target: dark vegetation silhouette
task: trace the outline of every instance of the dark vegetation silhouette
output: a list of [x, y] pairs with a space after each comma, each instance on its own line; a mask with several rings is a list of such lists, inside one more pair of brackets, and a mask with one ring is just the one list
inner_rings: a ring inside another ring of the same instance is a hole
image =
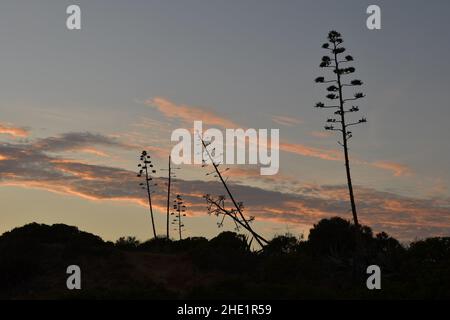
[[354, 60], [352, 56], [345, 54], [346, 50], [342, 45], [343, 41], [341, 34], [335, 31], [330, 31], [328, 35], [328, 41], [322, 45], [322, 48], [328, 51], [330, 55], [323, 56], [320, 65], [321, 68], [328, 68], [333, 71], [334, 76], [327, 78], [321, 76], [316, 78], [314, 82], [328, 85], [326, 98], [332, 101], [329, 105], [321, 102], [316, 103], [315, 108], [336, 109], [333, 117], [327, 119], [327, 124], [325, 130], [341, 132], [342, 140], [337, 142], [343, 147], [347, 181], [350, 201], [354, 224], [358, 226], [359, 223], [356, 208], [350, 169], [350, 164], [348, 150], [348, 142], [352, 137], [353, 133], [348, 129], [352, 126], [358, 125], [367, 122], [365, 116], [354, 122], [348, 120], [347, 115], [359, 111], [359, 106], [347, 106], [348, 102], [359, 100], [366, 96], [360, 92], [354, 93], [353, 97], [349, 98], [344, 97], [344, 87], [350, 88], [360, 86], [363, 84], [361, 80], [356, 79], [349, 81], [344, 80], [345, 77], [354, 73], [356, 68], [347, 65]]
[[181, 219], [186, 216], [186, 205], [184, 205], [184, 202], [181, 196], [182, 195], [177, 195], [173, 205], [174, 212], [170, 214], [174, 216], [172, 223], [175, 227], [174, 230], [178, 232], [179, 236], [179, 240], [182, 240], [182, 233], [185, 228], [185, 226]]
[[166, 238], [169, 239], [170, 237], [170, 224], [169, 226], [170, 218], [169, 214], [170, 210], [169, 208], [170, 206], [171, 185], [172, 174], [171, 165], [171, 157], [169, 154], [168, 169], [168, 186], [167, 201], [166, 224]]
[[[192, 237], [176, 241], [165, 238], [153, 238], [142, 243], [132, 236], [118, 239], [116, 243], [106, 242], [97, 236], [79, 230], [75, 227], [60, 224], [51, 226], [33, 223], [0, 235], [0, 299], [43, 299], [47, 298], [68, 299], [211, 299], [303, 299], [326, 298], [336, 299], [423, 298], [450, 298], [450, 238], [430, 238], [416, 241], [406, 246], [383, 232], [374, 235], [369, 227], [358, 227], [346, 220], [336, 217], [319, 221], [310, 231], [307, 240], [290, 234], [275, 236], [259, 251], [250, 250], [247, 236], [226, 230], [210, 240], [200, 237]], [[355, 277], [353, 271], [353, 252], [356, 246], [355, 230], [359, 232], [367, 263], [379, 265], [383, 271], [382, 290], [367, 290], [365, 284], [366, 274]], [[78, 264], [83, 271], [82, 291], [68, 291], [65, 286], [66, 277], [65, 270], [69, 264]]]
[[[252, 228], [251, 223], [255, 218], [254, 216], [246, 217], [243, 212], [244, 207], [243, 202], [238, 202], [236, 201], [227, 184], [227, 179], [224, 179], [223, 174], [230, 169], [228, 168], [219, 171], [220, 163], [215, 160], [212, 153], [216, 151], [209, 149], [211, 142], [199, 137], [203, 147], [202, 154], [202, 167], [208, 167], [208, 161], [212, 164], [214, 171], [208, 173], [205, 175], [212, 175], [218, 178], [224, 187], [228, 197], [231, 201], [233, 205], [233, 209], [226, 209], [225, 204], [226, 196], [222, 195], [215, 197], [207, 193], [204, 197], [207, 203], [208, 214], [213, 214], [220, 218], [218, 225], [219, 228], [223, 226], [224, 219], [227, 217], [231, 218], [235, 225], [238, 232], [241, 227], [251, 235], [248, 244], [249, 247], [254, 239], [259, 245], [262, 248], [269, 242]], [[205, 154], [208, 160], [203, 158]]]
[[119, 248], [131, 250], [137, 248], [140, 244], [140, 242], [136, 237], [132, 236], [128, 236], [126, 237], [121, 237], [115, 242], [115, 246]]
[[151, 188], [158, 185], [153, 182], [152, 174], [156, 173], [156, 169], [153, 169], [154, 165], [152, 164], [151, 157], [145, 150], [141, 152], [140, 161], [138, 165], [139, 171], [137, 175], [138, 178], [143, 178], [144, 181], [139, 184], [143, 190], [147, 190], [146, 191], [147, 196], [152, 225], [153, 234], [155, 238], [157, 237], [155, 224], [152, 203], [152, 199], [151, 195], [155, 192]]
[[167, 179], [167, 194], [166, 221], [166, 238], [169, 239], [170, 237], [170, 218], [171, 212], [170, 208], [171, 202], [171, 194], [172, 178], [176, 177], [174, 170], [178, 170], [182, 168], [177, 167], [173, 167], [171, 161], [171, 157], [169, 154], [168, 161], [168, 168], [166, 169], [159, 169], [162, 171], [166, 171], [168, 172]]

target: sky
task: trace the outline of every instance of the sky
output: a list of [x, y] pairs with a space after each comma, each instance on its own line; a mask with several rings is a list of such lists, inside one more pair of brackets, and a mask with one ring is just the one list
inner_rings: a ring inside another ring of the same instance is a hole
[[[337, 144], [338, 137], [323, 130], [328, 113], [313, 107], [316, 102], [325, 100], [325, 88], [314, 83], [315, 77], [327, 74], [318, 66], [324, 51], [321, 47], [329, 30], [342, 32], [347, 52], [355, 58], [355, 78], [363, 80], [366, 97], [360, 104], [360, 115], [367, 117], [367, 123], [354, 129], [350, 145], [350, 157], [359, 220], [377, 231], [385, 231], [403, 241], [450, 234], [450, 150], [448, 146], [450, 109], [447, 94], [450, 83], [448, 23], [449, 1], [266, 1], [173, 0], [165, 1], [43, 1], [3, 0], [0, 6], [0, 233], [31, 222], [69, 224], [111, 240], [130, 234], [142, 240], [151, 238], [151, 225], [145, 198], [135, 174], [141, 150], [146, 149], [153, 157], [159, 182], [154, 198], [158, 234], [165, 232], [165, 171], [168, 155], [174, 144], [169, 138], [175, 128], [192, 129], [194, 120], [203, 120], [205, 125], [223, 130], [230, 127], [280, 129], [280, 170], [276, 176], [260, 176], [258, 167], [249, 165], [231, 166], [228, 176], [231, 192], [246, 205], [245, 214], [255, 216], [254, 228], [267, 237], [285, 233], [304, 234], [320, 219], [335, 216], [351, 219], [341, 147]], [[215, 178], [204, 175], [211, 169], [183, 164], [174, 181], [174, 194], [183, 194], [188, 206], [184, 235], [213, 237], [218, 233], [216, 217], [208, 216], [202, 194], [224, 195], [223, 187]], [[81, 30], [67, 30], [66, 25], [66, 7], [77, 3], [81, 9]], [[381, 7], [381, 30], [368, 30], [366, 9], [371, 3]], [[229, 223], [222, 229], [233, 230], [233, 225]]]

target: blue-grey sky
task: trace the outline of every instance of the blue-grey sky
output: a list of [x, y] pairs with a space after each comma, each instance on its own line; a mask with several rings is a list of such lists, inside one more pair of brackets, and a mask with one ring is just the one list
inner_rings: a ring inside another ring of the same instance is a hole
[[[326, 158], [340, 151], [334, 136], [324, 136], [323, 125], [328, 113], [313, 109], [314, 103], [324, 99], [324, 88], [314, 84], [313, 79], [324, 73], [318, 66], [327, 32], [333, 28], [342, 33], [347, 51], [355, 57], [356, 78], [363, 80], [366, 99], [360, 104], [361, 114], [368, 117], [367, 125], [355, 129], [350, 152], [354, 160], [353, 175], [362, 222], [405, 239], [450, 233], [449, 151], [448, 147], [450, 110], [447, 95], [450, 84], [448, 1], [236, 1], [176, 0], [160, 1], [4, 1], [0, 4], [0, 138], [3, 143], [0, 153], [0, 200], [3, 205], [0, 232], [31, 221], [72, 223], [111, 240], [126, 233], [148, 238], [149, 224], [147, 213], [135, 194], [118, 190], [98, 181], [98, 166], [133, 171], [139, 149], [152, 147], [160, 169], [166, 166], [164, 151], [170, 150], [170, 132], [177, 127], [192, 127], [180, 110], [202, 110], [245, 128], [280, 128], [280, 140], [294, 149], [281, 151], [280, 175], [275, 179], [280, 194], [266, 195], [278, 200], [259, 204], [257, 188], [272, 191], [274, 182], [260, 177], [229, 177], [241, 186], [240, 200], [263, 212], [257, 220], [264, 233], [305, 232], [312, 223], [325, 216], [339, 215], [350, 218], [346, 200], [343, 164]], [[62, 168], [49, 167], [42, 172], [37, 170], [55, 159], [77, 161], [94, 167], [63, 168], [79, 180], [57, 181], [48, 173]], [[199, 205], [193, 197], [206, 187], [185, 181], [204, 180], [204, 173], [197, 168], [185, 167], [179, 177], [190, 191], [194, 208]], [[215, 234], [215, 222], [197, 209], [186, 234]], [[82, 30], [69, 32], [66, 27], [66, 7], [71, 4], [81, 5]], [[366, 29], [366, 9], [372, 3], [381, 7], [381, 30]], [[41, 149], [43, 139], [57, 138], [72, 146], [49, 150]], [[37, 161], [30, 158], [44, 155], [51, 157]], [[88, 189], [89, 181], [99, 182], [92, 189]], [[158, 214], [162, 231], [164, 215]], [[115, 141], [106, 143], [99, 136]], [[16, 149], [31, 152], [27, 156]], [[17, 169], [17, 161], [25, 164]]]

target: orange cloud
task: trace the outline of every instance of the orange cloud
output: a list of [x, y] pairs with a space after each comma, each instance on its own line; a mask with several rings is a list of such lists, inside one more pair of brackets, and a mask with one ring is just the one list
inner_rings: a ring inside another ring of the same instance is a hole
[[53, 193], [62, 195], [66, 195], [78, 197], [82, 199], [93, 201], [120, 201], [128, 203], [134, 203], [141, 206], [146, 206], [148, 205], [145, 198], [135, 197], [101, 197], [94, 195], [92, 195], [87, 192], [81, 192], [72, 187], [61, 184], [49, 183], [37, 181], [28, 181], [24, 182], [16, 181], [9, 181], [1, 183], [2, 186], [6, 186], [19, 187], [27, 189], [38, 189], [47, 191]]
[[95, 148], [90, 147], [86, 147], [79, 150], [77, 151], [92, 154], [101, 157], [108, 157], [109, 155], [105, 152], [102, 151]]
[[289, 116], [273, 116], [272, 119], [272, 121], [278, 124], [291, 127], [292, 126], [294, 126], [302, 123], [304, 122], [300, 119], [293, 117]]
[[412, 174], [412, 172], [410, 168], [406, 165], [394, 162], [388, 161], [378, 161], [371, 163], [371, 165], [377, 168], [388, 170], [393, 172], [395, 177], [396, 176], [408, 176]]
[[311, 134], [311, 136], [318, 138], [326, 138], [331, 136], [332, 134], [331, 132], [325, 131], [313, 131], [309, 134]]
[[29, 134], [29, 132], [25, 129], [11, 126], [3, 124], [0, 123], [0, 134], [6, 134], [11, 136], [15, 138], [18, 137], [23, 138], [28, 136]]
[[[221, 117], [213, 112], [202, 108], [185, 105], [178, 105], [166, 98], [160, 97], [155, 97], [144, 102], [145, 104], [156, 108], [168, 118], [179, 119], [191, 125], [193, 121], [200, 120], [210, 125], [216, 125], [225, 128], [239, 128], [243, 127], [226, 118]], [[291, 143], [280, 141], [279, 150], [285, 152], [307, 157], [311, 157], [331, 161], [343, 161], [342, 150], [330, 149], [326, 149], [309, 146], [302, 144]], [[369, 166], [391, 172], [397, 177], [412, 175], [412, 170], [406, 165], [390, 161], [386, 161], [382, 160], [374, 162], [369, 162], [353, 157], [352, 158], [353, 164]], [[291, 126], [301, 123], [301, 119], [285, 116], [273, 116], [271, 120], [282, 125]], [[310, 133], [313, 137], [323, 138], [330, 136], [331, 132], [324, 132], [314, 131]], [[167, 152], [162, 150], [154, 150], [158, 152], [160, 151]]]
[[337, 150], [330, 150], [311, 147], [301, 144], [286, 143], [280, 142], [280, 150], [283, 151], [292, 153], [304, 156], [319, 158], [325, 160], [337, 161], [342, 159], [341, 153]]
[[[156, 108], [168, 118], [180, 119], [191, 124], [193, 121], [200, 120], [210, 125], [216, 125], [225, 128], [240, 128], [237, 124], [227, 118], [221, 117], [211, 111], [206, 110], [202, 108], [185, 105], [178, 105], [166, 98], [160, 97], [155, 97], [144, 102], [145, 104]], [[331, 161], [342, 161], [343, 157], [340, 150], [318, 148], [305, 145], [286, 142], [280, 142], [279, 150], [284, 152]], [[393, 172], [395, 176], [406, 176], [411, 174], [411, 170], [405, 165], [388, 161], [379, 161], [371, 163], [353, 158], [353, 163], [361, 165], [367, 165]], [[301, 120], [293, 117], [281, 116], [273, 116], [272, 120], [280, 124], [290, 126], [301, 123]], [[315, 131], [310, 134], [319, 137], [325, 137], [329, 136], [329, 132], [319, 132]]]
[[[309, 157], [313, 157], [325, 160], [334, 161], [342, 161], [343, 159], [341, 152], [339, 150], [316, 148], [308, 146], [301, 144], [285, 143], [281, 142], [279, 150], [291, 153]], [[405, 176], [409, 176], [413, 174], [411, 168], [407, 165], [391, 161], [386, 161], [382, 160], [374, 162], [367, 162], [353, 157], [352, 161], [354, 164], [363, 165], [368, 165], [376, 168], [393, 172], [394, 176], [398, 177]]]
[[145, 146], [144, 148], [145, 150], [150, 152], [151, 154], [156, 156], [156, 157], [165, 159], [170, 154], [170, 150], [165, 148], [158, 147], [152, 146]]
[[49, 163], [60, 164], [87, 164], [87, 162], [79, 160], [69, 159], [62, 159], [54, 158], [56, 159], [51, 159], [50, 158]]
[[431, 197], [432, 196], [439, 195], [443, 195], [447, 193], [448, 191], [448, 187], [447, 185], [442, 178], [437, 178], [435, 179], [434, 180], [433, 185], [429, 193]]
[[179, 119], [185, 122], [192, 123], [195, 121], [202, 121], [206, 124], [219, 126], [225, 128], [236, 128], [240, 127], [237, 124], [230, 120], [220, 116], [214, 112], [204, 108], [196, 107], [185, 105], [178, 105], [171, 101], [165, 98], [161, 97], [156, 97], [143, 102], [147, 105], [156, 108], [167, 117], [174, 119]]

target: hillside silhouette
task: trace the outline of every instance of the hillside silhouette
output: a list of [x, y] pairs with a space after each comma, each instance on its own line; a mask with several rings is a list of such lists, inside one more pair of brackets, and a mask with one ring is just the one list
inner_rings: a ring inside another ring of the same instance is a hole
[[[263, 251], [255, 252], [250, 250], [245, 236], [230, 232], [223, 232], [211, 240], [199, 236], [178, 241], [156, 238], [142, 243], [133, 237], [121, 238], [114, 243], [103, 241], [100, 237], [79, 230], [75, 227], [61, 224], [47, 225], [32, 223], [5, 233], [0, 238], [0, 298], [5, 299], [249, 299], [309, 299], [328, 298], [333, 299], [430, 298], [435, 299], [450, 298], [450, 238], [430, 238], [414, 242], [407, 247], [385, 233], [373, 234], [369, 227], [356, 228], [353, 224], [340, 218], [320, 220], [310, 231], [308, 239], [303, 240], [290, 234], [275, 237], [266, 245]], [[366, 267], [372, 264], [380, 265], [382, 272], [382, 290], [368, 290], [366, 286]], [[82, 271], [82, 289], [69, 291], [66, 287], [66, 267], [73, 264], [79, 265]]]

